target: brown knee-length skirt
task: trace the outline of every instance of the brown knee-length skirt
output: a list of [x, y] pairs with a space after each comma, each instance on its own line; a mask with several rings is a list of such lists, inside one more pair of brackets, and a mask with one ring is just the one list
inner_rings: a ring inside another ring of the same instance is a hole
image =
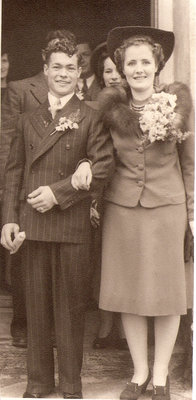
[[133, 208], [127, 208], [106, 201], [103, 224], [102, 249], [102, 265], [100, 295], [100, 308], [105, 310], [150, 316], [186, 314], [187, 309], [185, 271], [184, 256], [184, 238], [187, 225], [187, 213], [185, 204], [171, 205], [153, 208], [145, 208], [139, 205]]

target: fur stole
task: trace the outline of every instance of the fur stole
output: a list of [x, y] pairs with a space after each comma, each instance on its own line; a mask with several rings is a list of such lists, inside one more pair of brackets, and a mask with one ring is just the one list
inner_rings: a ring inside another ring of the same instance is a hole
[[[97, 101], [99, 105], [98, 107], [100, 116], [103, 120], [106, 125], [118, 131], [122, 134], [126, 134], [130, 126], [134, 129], [134, 127], [138, 127], [138, 114], [133, 111], [129, 108], [127, 91], [121, 87], [111, 87], [109, 88], [105, 88], [99, 93]], [[175, 112], [177, 113], [176, 120], [176, 128], [179, 128], [184, 131], [186, 130], [187, 121], [192, 107], [192, 102], [190, 93], [189, 88], [184, 84], [179, 82], [175, 82], [168, 85], [162, 85], [161, 87], [157, 88], [156, 92], [164, 91], [171, 94], [176, 94], [177, 98]]]

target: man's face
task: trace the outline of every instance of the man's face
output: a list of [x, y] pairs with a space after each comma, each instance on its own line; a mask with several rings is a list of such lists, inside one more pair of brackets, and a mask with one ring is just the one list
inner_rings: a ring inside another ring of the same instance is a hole
[[71, 93], [74, 92], [77, 84], [77, 81], [80, 75], [81, 70], [78, 66], [78, 59], [76, 54], [70, 57], [66, 53], [60, 52], [53, 52], [50, 56], [48, 63], [44, 65], [44, 72], [48, 80], [48, 84], [50, 92], [56, 97], [59, 98]]
[[87, 77], [91, 75], [92, 74], [91, 67], [90, 63], [91, 55], [92, 52], [88, 43], [80, 43], [82, 44], [78, 44], [78, 55], [80, 55], [81, 61], [81, 66], [82, 70], [81, 75], [83, 77]]

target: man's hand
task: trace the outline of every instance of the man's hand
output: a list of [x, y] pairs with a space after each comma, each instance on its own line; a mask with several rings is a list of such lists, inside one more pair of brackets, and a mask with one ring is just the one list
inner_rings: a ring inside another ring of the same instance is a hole
[[19, 225], [15, 223], [8, 223], [3, 226], [1, 236], [1, 243], [3, 247], [4, 247], [12, 253], [18, 250], [15, 248], [17, 248], [15, 240], [16, 239], [18, 234], [19, 234]]
[[49, 210], [55, 205], [58, 204], [54, 195], [54, 194], [49, 186], [41, 186], [39, 187], [28, 195], [28, 197], [27, 202], [35, 209], [39, 212], [42, 213], [44, 213]]
[[74, 188], [74, 189], [78, 190], [80, 189], [89, 191], [90, 185], [92, 181], [92, 173], [90, 163], [85, 161], [80, 164], [75, 172], [72, 176], [71, 183]]

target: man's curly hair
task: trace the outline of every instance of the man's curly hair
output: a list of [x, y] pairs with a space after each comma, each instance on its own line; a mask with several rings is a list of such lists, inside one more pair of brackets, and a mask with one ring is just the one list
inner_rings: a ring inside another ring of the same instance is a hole
[[45, 41], [44, 48], [48, 46], [46, 45], [50, 44], [48, 43], [54, 39], [61, 39], [66, 38], [64, 39], [70, 40], [74, 42], [77, 44], [76, 36], [71, 31], [64, 29], [56, 29], [58, 30], [53, 30], [48, 32], [46, 36]]
[[120, 47], [115, 50], [114, 57], [117, 68], [120, 74], [124, 77], [123, 70], [124, 63], [125, 57], [125, 50], [129, 47], [133, 45], [148, 44], [151, 46], [157, 67], [157, 71], [156, 71], [155, 75], [159, 75], [160, 72], [163, 68], [165, 64], [164, 57], [164, 55], [162, 47], [160, 44], [156, 43], [148, 36], [143, 35], [145, 36], [136, 35], [136, 36], [131, 37], [123, 41], [123, 43]]
[[77, 44], [76, 40], [75, 35], [71, 34], [60, 38], [55, 38], [49, 41], [46, 47], [42, 51], [42, 56], [44, 63], [48, 63], [51, 54], [54, 53], [58, 52], [62, 52], [66, 54], [70, 57], [71, 57], [75, 54], [77, 54]]

